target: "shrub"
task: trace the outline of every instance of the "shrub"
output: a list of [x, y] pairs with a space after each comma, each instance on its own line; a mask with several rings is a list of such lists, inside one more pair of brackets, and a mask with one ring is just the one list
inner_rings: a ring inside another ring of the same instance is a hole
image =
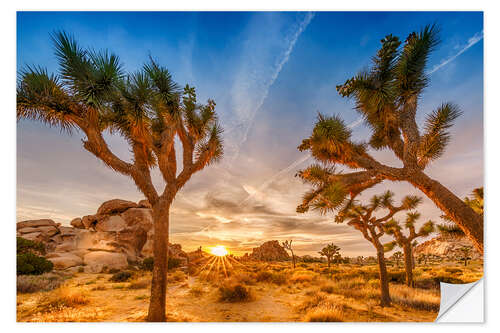
[[151, 282], [147, 279], [142, 279], [144, 280], [140, 280], [132, 282], [130, 284], [128, 287], [128, 289], [144, 289], [148, 287], [150, 283]]
[[126, 271], [120, 271], [122, 272], [115, 273], [109, 280], [113, 282], [124, 282], [129, 280], [132, 276], [132, 275], [130, 272]]
[[53, 294], [45, 295], [40, 299], [37, 305], [39, 309], [43, 312], [50, 312], [55, 309], [59, 310], [63, 308], [73, 308], [82, 305], [88, 304], [89, 300], [86, 294], [82, 290], [74, 288], [66, 287], [62, 287], [57, 290]]
[[325, 305], [314, 308], [308, 312], [305, 318], [305, 321], [310, 322], [344, 322], [344, 313], [342, 308], [337, 306]]
[[144, 270], [148, 271], [152, 271], [154, 266], [154, 258], [152, 257], [148, 257], [144, 259], [140, 265], [141, 269]]
[[181, 266], [182, 262], [182, 260], [178, 258], [170, 258], [169, 256], [168, 261], [168, 270], [173, 269]]
[[17, 275], [39, 275], [48, 272], [52, 271], [53, 267], [53, 263], [48, 260], [33, 253], [27, 252], [28, 253], [17, 254]]
[[176, 271], [167, 275], [168, 282], [180, 282], [185, 280], [186, 278], [186, 276], [184, 272], [180, 271]]
[[322, 285], [320, 288], [321, 291], [329, 294], [333, 294], [335, 292], [335, 288], [334, 286], [329, 284], [324, 284], [326, 285]]
[[238, 283], [226, 283], [219, 287], [220, 296], [220, 300], [228, 302], [237, 302], [248, 301], [252, 299], [251, 294], [249, 289], [243, 285]]
[[406, 276], [404, 271], [398, 271], [396, 272], [389, 272], [388, 275], [389, 282], [401, 283], [405, 283], [406, 279]]
[[261, 271], [257, 273], [256, 280], [258, 282], [268, 282], [270, 281], [272, 277], [272, 273], [268, 271]]
[[22, 254], [30, 252], [37, 254], [44, 254], [45, 252], [45, 246], [43, 243], [30, 240], [21, 237], [17, 237], [17, 243], [16, 250], [17, 254]]
[[84, 271], [84, 270], [83, 266], [82, 266], [78, 268], [78, 273], [83, 273]]
[[189, 293], [193, 296], [197, 297], [201, 296], [204, 292], [204, 289], [202, 285], [196, 284], [190, 288]]
[[32, 293], [40, 291], [49, 291], [57, 288], [63, 283], [64, 279], [62, 276], [51, 273], [43, 273], [45, 274], [35, 276], [31, 275], [23, 275], [17, 276], [17, 292], [22, 293]]

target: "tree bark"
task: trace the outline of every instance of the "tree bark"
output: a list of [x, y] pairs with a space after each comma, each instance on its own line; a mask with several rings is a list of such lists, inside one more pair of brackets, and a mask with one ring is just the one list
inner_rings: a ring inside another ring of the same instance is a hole
[[168, 258], [169, 219], [169, 213], [170, 203], [161, 197], [153, 207], [154, 241], [153, 247], [154, 261], [154, 266], [152, 276], [151, 294], [147, 321], [152, 322], [166, 322], [166, 292], [167, 280]]
[[412, 287], [414, 286], [413, 277], [413, 257], [411, 244], [405, 243], [403, 247], [404, 254], [405, 264], [406, 282], [407, 286]]
[[328, 267], [329, 269], [330, 267], [330, 257], [327, 257]]
[[386, 264], [384, 254], [383, 246], [376, 245], [377, 250], [377, 254], [379, 269], [380, 282], [381, 296], [381, 301], [380, 305], [383, 307], [390, 306], [391, 302], [389, 291], [388, 276]]
[[478, 214], [463, 201], [455, 195], [444, 186], [426, 175], [422, 172], [418, 172], [408, 181], [419, 189], [425, 194], [447, 215], [459, 226], [473, 243], [477, 250], [483, 255], [483, 220], [479, 214]]

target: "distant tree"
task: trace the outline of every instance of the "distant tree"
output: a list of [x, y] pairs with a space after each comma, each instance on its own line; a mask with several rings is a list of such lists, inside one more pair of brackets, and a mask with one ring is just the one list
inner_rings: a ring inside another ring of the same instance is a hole
[[358, 256], [356, 259], [357, 264], [362, 265], [363, 265], [364, 261], [364, 257], [362, 256]]
[[[401, 211], [414, 209], [421, 201], [421, 198], [414, 196], [405, 196], [398, 207], [394, 205], [394, 193], [387, 191], [382, 194], [373, 196], [368, 204], [364, 205], [352, 200], [345, 202], [338, 212], [335, 218], [335, 222], [342, 223], [347, 220], [347, 224], [353, 227], [362, 233], [363, 237], [371, 243], [375, 247], [377, 254], [377, 261], [379, 266], [379, 270], [381, 294], [381, 306], [390, 306], [391, 300], [389, 293], [388, 276], [384, 251], [384, 247], [380, 240], [385, 233], [384, 224], [392, 218], [397, 213]], [[324, 205], [318, 203], [312, 207], [326, 212]], [[385, 215], [378, 217], [374, 215], [381, 211], [385, 211]], [[326, 201], [324, 202], [328, 207], [330, 202]]]
[[290, 251], [292, 256], [292, 261], [294, 270], [296, 267], [296, 262], [294, 254], [292, 247], [292, 240], [288, 241], [287, 239], [284, 243], [283, 241], [282, 244], [283, 248]]
[[393, 253], [392, 257], [395, 261], [397, 267], [399, 268], [399, 264], [401, 260], [403, 257], [403, 253], [400, 251], [396, 251], [398, 252]]
[[338, 253], [333, 257], [333, 261], [335, 264], [339, 264], [343, 262], [343, 259], [341, 254], [339, 253]]
[[321, 256], [325, 256], [327, 259], [328, 267], [330, 267], [330, 264], [332, 259], [335, 255], [339, 253], [340, 249], [341, 248], [337, 246], [332, 243], [326, 246], [320, 251], [318, 252]]
[[[177, 193], [190, 179], [193, 174], [218, 161], [223, 156], [222, 130], [218, 122], [214, 101], [209, 99], [206, 104], [199, 104], [194, 87], [187, 85], [182, 89], [176, 84], [168, 70], [152, 59], [140, 70], [132, 73], [126, 73], [117, 55], [108, 52], [81, 48], [75, 39], [64, 32], [52, 35], [60, 74], [50, 74], [42, 67], [27, 67], [20, 71], [17, 89], [17, 118], [35, 120], [68, 132], [78, 128], [84, 135], [83, 147], [113, 170], [132, 179], [137, 187], [152, 205], [154, 237], [154, 267], [152, 275], [151, 294], [147, 321], [166, 321], [165, 315], [170, 207]], [[107, 132], [120, 134], [126, 141], [132, 155], [130, 161], [123, 160], [111, 151], [103, 133]], [[164, 182], [160, 192], [153, 185], [151, 170], [158, 167]], [[178, 173], [176, 152], [177, 142], [182, 146], [182, 169]]]
[[458, 260], [464, 263], [464, 266], [467, 266], [468, 262], [468, 261], [472, 259], [470, 255], [472, 248], [469, 246], [464, 246], [459, 249], [459, 251]]
[[[348, 197], [352, 200], [361, 192], [386, 180], [408, 182], [421, 191], [458, 225], [481, 253], [483, 252], [483, 217], [437, 180], [431, 178], [424, 172], [430, 163], [442, 156], [450, 141], [450, 128], [461, 113], [458, 107], [451, 103], [444, 103], [428, 115], [422, 128], [417, 125], [416, 116], [422, 95], [429, 82], [426, 66], [429, 56], [438, 43], [438, 29], [434, 26], [427, 26], [419, 32], [411, 32], [402, 45], [398, 37], [389, 34], [381, 40], [382, 45], [374, 57], [372, 67], [358, 74], [336, 88], [340, 96], [354, 98], [355, 108], [360, 114], [371, 131], [371, 137], [363, 142], [353, 142], [352, 132], [339, 116], [327, 116], [320, 114], [310, 137], [304, 139], [298, 149], [302, 151], [308, 151], [320, 164], [314, 164], [298, 173], [299, 177], [313, 185], [313, 189], [305, 194], [301, 205], [297, 208], [298, 212], [306, 212], [312, 205], [326, 209], [334, 209], [340, 207]], [[388, 149], [393, 152], [397, 163], [385, 164], [378, 160], [369, 152], [369, 148], [376, 150]], [[356, 171], [349, 173], [337, 170], [333, 167], [339, 164]], [[402, 167], [391, 166], [400, 163]]]
[[420, 213], [416, 212], [407, 213], [406, 221], [404, 226], [409, 232], [405, 235], [403, 232], [402, 228], [397, 220], [393, 219], [384, 224], [384, 228], [387, 234], [393, 235], [396, 240], [386, 245], [386, 249], [392, 245], [393, 248], [396, 244], [403, 249], [405, 261], [406, 284], [411, 287], [414, 285], [413, 280], [413, 241], [419, 237], [426, 237], [434, 231], [434, 222], [430, 221], [426, 222], [417, 232], [415, 228], [415, 223], [420, 217]]

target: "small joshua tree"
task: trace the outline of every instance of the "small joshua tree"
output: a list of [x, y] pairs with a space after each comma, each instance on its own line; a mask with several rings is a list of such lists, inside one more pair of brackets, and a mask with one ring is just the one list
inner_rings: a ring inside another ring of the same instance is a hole
[[393, 258], [395, 262], [397, 267], [399, 268], [400, 265], [399, 264], [401, 260], [403, 257], [403, 253], [400, 251], [395, 252], [392, 256], [392, 258]]
[[339, 253], [338, 253], [334, 256], [333, 261], [335, 264], [339, 264], [342, 263], [343, 259], [341, 254]]
[[363, 256], [359, 256], [356, 258], [356, 262], [360, 265], [362, 266], [364, 262], [364, 258]]
[[292, 246], [292, 240], [288, 241], [287, 239], [286, 241], [282, 242], [282, 245], [285, 250], [289, 250], [291, 252], [292, 258], [293, 267], [295, 270], [296, 266], [296, 262]]
[[472, 248], [469, 246], [464, 246], [459, 249], [460, 252], [458, 256], [459, 261], [464, 263], [464, 266], [467, 266], [468, 262], [468, 261], [472, 259], [470, 255]]
[[392, 219], [385, 224], [384, 228], [387, 234], [393, 235], [396, 240], [385, 245], [386, 250], [397, 245], [403, 249], [405, 262], [406, 280], [406, 284], [409, 286], [413, 286], [413, 246], [412, 244], [415, 239], [419, 237], [423, 237], [427, 236], [434, 231], [434, 222], [430, 221], [426, 222], [417, 232], [415, 228], [415, 223], [420, 217], [420, 213], [416, 212], [408, 212], [404, 227], [409, 231], [407, 235], [403, 234], [402, 228], [397, 220]]
[[332, 259], [335, 255], [339, 254], [340, 248], [332, 243], [324, 247], [322, 250], [318, 252], [321, 256], [325, 256], [327, 259], [328, 267], [330, 267], [330, 264]]
[[[381, 306], [389, 306], [391, 302], [389, 293], [388, 276], [384, 252], [384, 246], [379, 239], [385, 234], [384, 224], [391, 219], [397, 213], [401, 211], [414, 209], [421, 201], [420, 197], [409, 195], [403, 198], [399, 206], [394, 206], [394, 192], [387, 191], [381, 195], [377, 195], [373, 196], [367, 205], [360, 204], [352, 200], [345, 202], [334, 219], [337, 223], [341, 223], [347, 220], [347, 224], [360, 231], [365, 239], [372, 243], [376, 250], [377, 254], [377, 260], [379, 267], [379, 271], [381, 294]], [[386, 212], [380, 218], [374, 215], [381, 210]], [[324, 206], [320, 203], [317, 203], [322, 210]], [[327, 201], [325, 205], [330, 205]]]

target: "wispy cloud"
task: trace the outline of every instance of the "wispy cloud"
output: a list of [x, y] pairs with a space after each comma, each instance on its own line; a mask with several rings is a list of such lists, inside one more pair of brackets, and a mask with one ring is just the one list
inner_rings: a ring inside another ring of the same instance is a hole
[[448, 64], [453, 61], [459, 56], [473, 46], [483, 39], [483, 31], [479, 32], [478, 32], [468, 39], [467, 44], [458, 51], [457, 53], [450, 57], [442, 61], [440, 64], [436, 65], [430, 70], [426, 73], [429, 75], [435, 72]]

